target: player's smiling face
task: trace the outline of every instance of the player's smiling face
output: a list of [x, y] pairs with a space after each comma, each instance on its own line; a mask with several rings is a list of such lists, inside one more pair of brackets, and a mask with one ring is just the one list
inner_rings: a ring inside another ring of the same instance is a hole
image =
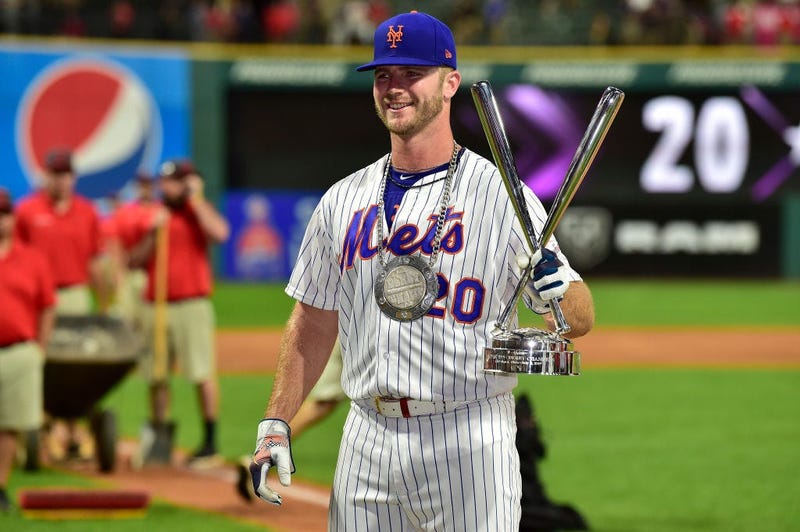
[[383, 66], [375, 69], [373, 91], [376, 111], [381, 120], [390, 132], [404, 137], [411, 136], [422, 130], [440, 114], [444, 105], [444, 87], [447, 70], [436, 67], [410, 66]]

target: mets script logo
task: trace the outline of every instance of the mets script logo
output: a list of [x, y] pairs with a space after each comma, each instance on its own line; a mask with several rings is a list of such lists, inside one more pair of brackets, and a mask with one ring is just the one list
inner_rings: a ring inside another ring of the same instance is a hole
[[[340, 257], [340, 270], [347, 270], [353, 268], [356, 259], [369, 260], [378, 253], [378, 247], [371, 244], [374, 234], [379, 211], [377, 205], [371, 205], [366, 211], [362, 209], [354, 212], [348, 225]], [[394, 232], [386, 241], [386, 249], [397, 256], [419, 253], [430, 256], [433, 251], [433, 243], [437, 225], [438, 215], [434, 213], [428, 217], [428, 228], [423, 228], [409, 223], [396, 228]], [[441, 252], [452, 255], [459, 253], [463, 250], [464, 240], [463, 212], [457, 211], [452, 206], [447, 208], [445, 219], [446, 228], [441, 237], [440, 248]]]
[[397, 48], [397, 43], [402, 42], [403, 32], [403, 25], [398, 25], [398, 30], [395, 30], [393, 25], [390, 25], [387, 34], [387, 42], [391, 42], [390, 48]]

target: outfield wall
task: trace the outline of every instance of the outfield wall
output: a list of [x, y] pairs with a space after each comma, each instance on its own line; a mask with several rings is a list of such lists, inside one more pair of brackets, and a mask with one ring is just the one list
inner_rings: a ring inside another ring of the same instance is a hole
[[[485, 78], [493, 82], [521, 176], [547, 204], [556, 192], [604, 88], [612, 84], [627, 92], [624, 104], [600, 152], [556, 233], [579, 271], [596, 276], [713, 276], [800, 277], [796, 195], [800, 194], [800, 63], [791, 49], [766, 51], [747, 48], [704, 49], [692, 48], [613, 50], [515, 48], [511, 49], [469, 49], [461, 52], [462, 90], [453, 102], [453, 121], [457, 140], [487, 156], [491, 156], [468, 90], [471, 83]], [[299, 190], [298, 202], [309, 203], [307, 191], [322, 190], [348, 173], [381, 156], [388, 148], [387, 138], [371, 107], [371, 76], [353, 70], [369, 53], [353, 58], [339, 52], [312, 48], [297, 56], [254, 55], [226, 58], [225, 96], [218, 111], [228, 124], [227, 131], [214, 131], [219, 145], [227, 142], [228, 164], [225, 172], [229, 190], [257, 191], [258, 202], [269, 204], [272, 193], [279, 202]], [[285, 227], [288, 266], [295, 250], [296, 226]], [[229, 253], [227, 275], [237, 276], [234, 254]]]
[[[465, 81], [453, 104], [453, 123], [458, 141], [487, 156], [491, 156], [468, 90], [470, 83], [487, 78], [494, 85], [521, 177], [547, 202], [556, 192], [603, 89], [610, 84], [626, 91], [625, 103], [556, 234], [582, 273], [598, 276], [715, 276], [800, 277], [800, 62], [797, 48], [667, 48], [641, 49], [551, 48], [463, 48], [458, 62]], [[209, 180], [208, 193], [221, 204], [235, 228], [232, 240], [220, 253], [219, 274], [232, 279], [277, 280], [285, 278], [312, 207], [328, 185], [386, 153], [389, 141], [373, 111], [370, 94], [371, 76], [354, 70], [372, 51], [362, 48], [131, 44], [42, 40], [0, 43], [0, 64], [13, 80], [0, 95], [7, 144], [18, 148], [0, 159], [0, 170], [16, 194], [31, 186], [36, 158], [53, 135], [34, 134], [27, 141], [23, 129], [49, 132], [74, 129], [66, 117], [55, 116], [29, 127], [18, 110], [31, 102], [37, 84], [59, 65], [89, 58], [108, 72], [122, 71], [123, 98], [107, 104], [131, 126], [118, 137], [103, 134], [101, 113], [95, 124], [99, 141], [83, 151], [87, 169], [99, 175], [94, 182], [107, 183], [101, 171], [129, 171], [130, 161], [153, 170], [160, 159], [183, 154], [192, 156]], [[146, 121], [125, 119], [125, 106], [150, 102]]]

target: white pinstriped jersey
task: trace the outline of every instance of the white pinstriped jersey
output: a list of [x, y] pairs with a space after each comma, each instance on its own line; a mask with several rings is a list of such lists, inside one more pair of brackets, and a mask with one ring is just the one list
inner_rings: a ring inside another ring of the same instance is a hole
[[[324, 195], [311, 218], [286, 293], [311, 307], [339, 311], [339, 336], [343, 350], [343, 389], [354, 400], [380, 396], [407, 397], [422, 400], [472, 401], [510, 391], [517, 384], [517, 377], [483, 373], [483, 349], [491, 343], [491, 332], [503, 307], [510, 301], [520, 273], [515, 263], [516, 256], [529, 253], [521, 226], [518, 222], [499, 172], [491, 162], [466, 148], [462, 150], [455, 173], [440, 251], [433, 268], [439, 275], [440, 297], [425, 317], [409, 322], [397, 322], [381, 313], [374, 296], [374, 284], [379, 271], [377, 223], [378, 196], [387, 156], [335, 183]], [[387, 256], [412, 253], [429, 260], [446, 170], [424, 178], [406, 192], [387, 235]], [[538, 232], [546, 218], [546, 210], [528, 187], [524, 187], [531, 218]], [[561, 261], [569, 268], [571, 280], [580, 280], [553, 238], [547, 246], [556, 250]]]

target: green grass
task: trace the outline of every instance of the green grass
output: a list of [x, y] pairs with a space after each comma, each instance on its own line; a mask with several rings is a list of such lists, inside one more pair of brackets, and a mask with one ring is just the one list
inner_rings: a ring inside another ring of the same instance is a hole
[[[72, 519], [56, 520], [25, 517], [17, 510], [9, 515], [0, 515], [0, 529], [16, 532], [41, 532], [57, 530], [61, 532], [107, 532], [111, 529], [115, 532], [189, 531], [196, 532], [252, 532], [258, 530], [263, 532], [264, 528], [253, 524], [235, 521], [225, 517], [207, 512], [193, 511], [158, 502], [150, 503], [144, 514], [131, 517], [109, 519], [105, 518], [89, 519]], [[67, 482], [60, 482], [55, 486], [72, 485]]]
[[800, 491], [800, 446], [800, 402], [798, 398], [800, 371], [653, 370], [599, 370], [574, 379], [525, 378], [520, 388], [531, 391], [541, 418], [549, 455], [542, 465], [545, 483], [553, 499], [574, 502], [586, 513], [595, 531], [709, 531], [798, 530], [800, 511], [794, 501]]
[[[572, 379], [521, 375], [517, 393], [529, 393], [534, 402], [548, 447], [548, 457], [540, 464], [547, 491], [554, 500], [572, 503], [586, 516], [593, 530], [613, 532], [690, 531], [728, 532], [766, 530], [781, 532], [800, 529], [800, 512], [794, 502], [800, 492], [800, 396], [800, 370], [688, 370], [660, 369], [597, 369]], [[759, 281], [691, 282], [665, 281], [589, 281], [596, 302], [598, 326], [796, 326], [800, 321], [800, 283]], [[273, 382], [269, 375], [222, 375], [219, 438], [222, 453], [231, 460], [253, 451], [256, 426]], [[281, 327], [294, 304], [278, 285], [219, 283], [214, 297], [220, 328]], [[331, 483], [346, 405], [340, 405], [333, 415], [292, 443], [298, 478], [327, 486]], [[113, 521], [114, 530], [253, 530], [252, 526], [155, 502], [144, 519]], [[116, 413], [123, 436], [136, 438], [147, 413], [146, 386], [135, 373], [108, 394], [103, 402]], [[181, 378], [172, 380], [178, 446], [189, 450], [199, 442], [201, 427], [193, 388]], [[15, 469], [11, 477], [11, 493], [22, 487], [45, 485], [87, 485], [85, 479], [51, 471], [30, 474]], [[0, 517], [0, 530], [50, 530], [53, 523], [30, 521], [16, 515]], [[106, 529], [107, 521], [58, 522], [61, 532]]]
[[688, 281], [659, 280], [655, 281], [598, 281], [588, 280], [596, 305], [597, 322], [598, 326], [691, 326], [695, 327], [714, 326], [798, 326], [800, 322], [800, 281], [733, 280], [719, 281], [704, 280]]
[[[773, 326], [795, 326], [800, 324], [800, 282], [751, 280], [713, 281], [706, 280], [692, 281], [620, 281], [587, 279], [595, 301], [598, 326]], [[284, 285], [249, 283], [221, 283], [217, 283], [214, 300], [219, 326], [225, 328], [279, 327], [284, 324], [295, 301], [283, 292]], [[520, 311], [522, 324], [533, 321], [529, 312]]]
[[220, 328], [250, 328], [283, 326], [291, 311], [295, 301], [283, 292], [284, 285], [260, 283], [232, 283], [218, 282], [215, 286], [213, 300], [217, 316], [217, 323]]
[[[553, 500], [573, 503], [584, 513], [595, 531], [709, 531], [728, 532], [761, 530], [796, 531], [800, 516], [795, 500], [800, 491], [800, 421], [800, 370], [776, 370], [604, 369], [588, 372], [578, 378], [551, 378], [522, 375], [517, 393], [527, 393], [533, 401], [549, 451], [541, 465], [545, 485]], [[271, 387], [270, 376], [222, 376], [221, 381], [222, 409], [220, 439], [223, 454], [232, 460], [253, 450], [256, 421]], [[330, 486], [347, 405], [341, 404], [333, 415], [293, 442], [293, 453], [297, 471], [295, 478]], [[144, 384], [136, 376], [127, 380], [108, 397], [108, 403], [117, 410], [123, 432], [135, 435], [144, 415]], [[192, 389], [177, 378], [173, 385], [178, 423], [178, 445], [190, 449], [199, 439], [199, 422]]]

